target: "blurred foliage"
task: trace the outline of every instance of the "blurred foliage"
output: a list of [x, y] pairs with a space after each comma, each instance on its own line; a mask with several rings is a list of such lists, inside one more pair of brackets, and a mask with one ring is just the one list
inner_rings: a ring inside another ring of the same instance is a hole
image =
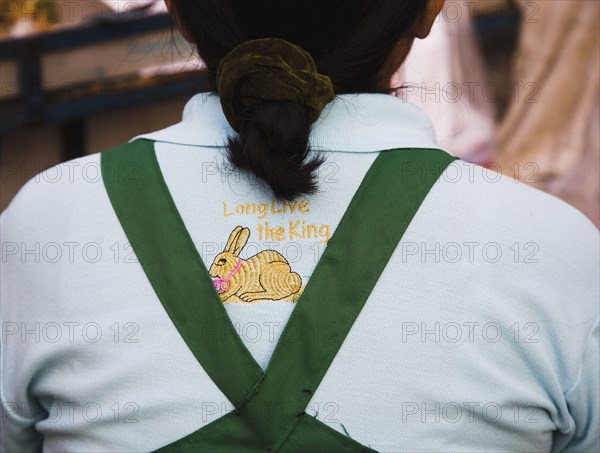
[[33, 29], [43, 29], [56, 24], [56, 12], [60, 5], [60, 0], [0, 0], [0, 35], [4, 35], [9, 34], [12, 27], [18, 22], [33, 22]]

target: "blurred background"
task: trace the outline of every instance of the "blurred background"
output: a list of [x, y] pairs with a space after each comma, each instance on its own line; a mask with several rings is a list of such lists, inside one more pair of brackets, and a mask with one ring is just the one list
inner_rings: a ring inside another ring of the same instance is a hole
[[[392, 85], [405, 87], [396, 95], [423, 108], [431, 117], [442, 145], [454, 154], [551, 193], [576, 206], [599, 226], [600, 183], [599, 0], [508, 0], [448, 1], [430, 37], [417, 43]], [[175, 30], [162, 0], [0, 0], [0, 210], [4, 209], [26, 181], [58, 163], [112, 147], [142, 133], [157, 130], [180, 121], [185, 102], [196, 93], [207, 90], [202, 62]]]

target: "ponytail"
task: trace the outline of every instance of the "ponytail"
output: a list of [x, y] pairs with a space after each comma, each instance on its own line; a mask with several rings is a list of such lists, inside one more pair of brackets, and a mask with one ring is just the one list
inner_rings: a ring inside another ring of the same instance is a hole
[[411, 38], [415, 23], [427, 8], [428, 2], [421, 0], [255, 0], [171, 0], [174, 15], [187, 36], [193, 41], [208, 71], [210, 90], [218, 92], [225, 116], [237, 134], [229, 138], [228, 152], [231, 163], [248, 170], [268, 183], [277, 197], [290, 199], [316, 191], [315, 172], [324, 159], [313, 155], [309, 145], [310, 125], [317, 120], [325, 104], [333, 100], [335, 93], [392, 92], [380, 83], [387, 78], [386, 64], [402, 38]]
[[229, 138], [228, 143], [229, 160], [237, 167], [248, 170], [267, 183], [271, 188], [275, 196], [280, 199], [292, 200], [301, 195], [313, 194], [317, 190], [316, 171], [325, 159], [320, 155], [314, 156], [307, 160], [310, 151], [309, 140], [311, 125], [309, 111], [306, 106], [288, 101], [266, 101], [245, 108], [241, 116], [238, 135]]
[[237, 46], [222, 59], [217, 70], [217, 88], [224, 113], [232, 128], [238, 132], [238, 137], [230, 137], [228, 144], [230, 162], [239, 168], [248, 169], [268, 184], [277, 198], [291, 200], [301, 195], [314, 193], [317, 189], [314, 172], [324, 160], [318, 156], [306, 162], [309, 151], [309, 138], [311, 126], [319, 117], [326, 104], [335, 98], [333, 86], [329, 78], [318, 73], [314, 61], [309, 53], [300, 47], [284, 40], [271, 38], [247, 41]]

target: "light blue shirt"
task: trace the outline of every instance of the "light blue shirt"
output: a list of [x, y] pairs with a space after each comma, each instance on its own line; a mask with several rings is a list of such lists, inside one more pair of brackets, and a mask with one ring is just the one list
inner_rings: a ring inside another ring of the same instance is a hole
[[[324, 423], [377, 450], [390, 451], [599, 451], [599, 231], [580, 213], [562, 201], [480, 167], [458, 161], [450, 165], [425, 199], [306, 410]], [[225, 415], [233, 407], [194, 358], [168, 317], [131, 250], [98, 175], [98, 153], [48, 170], [28, 182], [1, 217], [2, 250], [1, 437], [1, 451], [151, 451], [170, 443]], [[363, 177], [380, 150], [394, 148], [436, 148], [432, 125], [419, 109], [390, 95], [341, 95], [327, 107], [311, 132], [311, 145], [327, 158], [318, 175], [319, 193], [306, 198], [308, 212], [254, 212], [244, 207], [272, 201], [264, 186], [227, 166], [223, 147], [230, 130], [215, 95], [197, 95], [187, 104], [181, 124], [143, 136], [155, 140], [157, 157], [163, 176], [193, 241], [207, 267], [224, 246], [230, 232], [239, 224], [250, 229], [251, 236], [241, 258], [269, 248], [281, 252], [305, 284]], [[231, 303], [225, 306], [245, 345], [264, 369], [280, 334], [295, 304], [268, 300], [254, 304]], [[266, 225], [288, 227], [299, 220], [321, 234], [274, 240], [263, 235]]]

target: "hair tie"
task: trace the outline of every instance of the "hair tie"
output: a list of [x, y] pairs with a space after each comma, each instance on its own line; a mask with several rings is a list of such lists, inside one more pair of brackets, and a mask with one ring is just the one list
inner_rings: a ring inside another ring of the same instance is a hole
[[217, 89], [225, 116], [234, 130], [239, 131], [239, 120], [244, 108], [265, 101], [288, 101], [308, 106], [310, 114], [309, 118], [312, 124], [319, 118], [326, 104], [334, 100], [335, 96], [333, 85], [329, 77], [319, 74], [313, 59], [306, 50], [285, 40], [274, 38], [267, 38], [247, 41], [236, 47], [221, 61], [217, 70]]

